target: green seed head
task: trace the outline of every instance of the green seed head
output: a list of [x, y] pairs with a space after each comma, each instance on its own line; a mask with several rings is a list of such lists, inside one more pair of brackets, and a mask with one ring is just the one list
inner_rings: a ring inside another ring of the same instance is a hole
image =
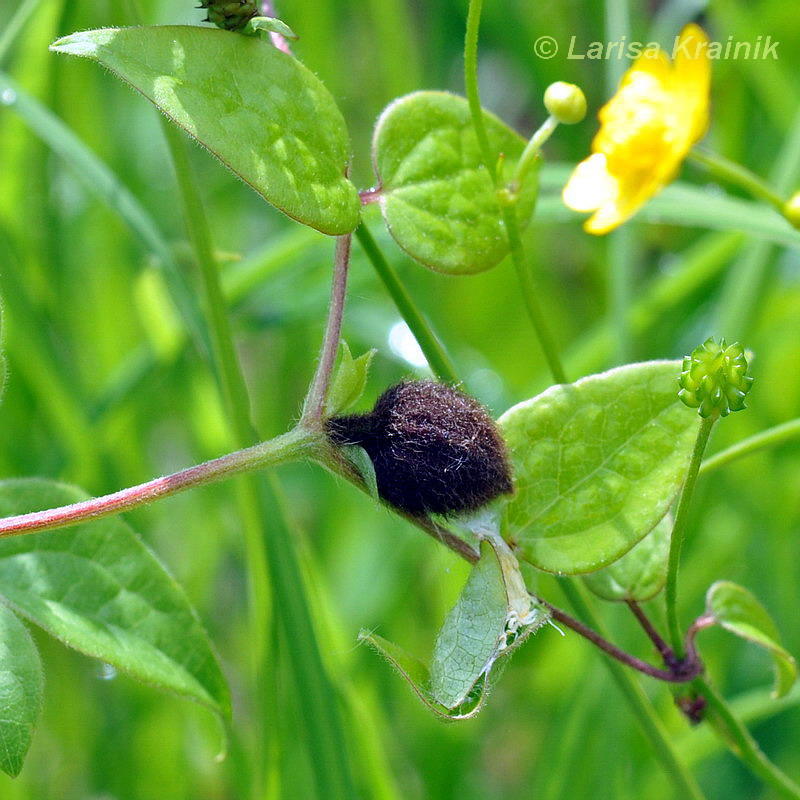
[[207, 17], [205, 21], [210, 22], [221, 28], [233, 31], [241, 29], [253, 17], [259, 14], [258, 3], [251, 0], [202, 0], [199, 7], [207, 10]]
[[707, 417], [714, 415], [725, 416], [732, 412], [745, 409], [745, 397], [754, 379], [747, 375], [748, 364], [742, 344], [736, 343], [728, 345], [724, 339], [719, 342], [710, 337], [689, 355], [684, 358], [679, 382], [681, 387], [679, 397], [684, 404], [699, 411], [700, 416]]

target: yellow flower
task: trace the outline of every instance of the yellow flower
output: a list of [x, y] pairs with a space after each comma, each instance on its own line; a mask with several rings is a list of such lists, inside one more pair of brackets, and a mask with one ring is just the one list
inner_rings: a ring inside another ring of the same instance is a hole
[[683, 29], [676, 45], [674, 63], [659, 49], [650, 49], [643, 52], [624, 75], [618, 92], [599, 112], [601, 127], [592, 144], [592, 154], [576, 167], [563, 191], [563, 200], [572, 210], [596, 212], [583, 226], [587, 232], [600, 235], [611, 231], [633, 215], [640, 206], [672, 180], [691, 146], [702, 137], [707, 127], [710, 79], [710, 62], [707, 55], [708, 39], [704, 31], [691, 23]]

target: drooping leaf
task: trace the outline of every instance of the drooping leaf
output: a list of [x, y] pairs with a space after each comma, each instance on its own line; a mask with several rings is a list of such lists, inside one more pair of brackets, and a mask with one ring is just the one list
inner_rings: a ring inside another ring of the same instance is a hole
[[525, 617], [519, 619], [512, 604], [519, 610], [519, 598], [509, 598], [508, 583], [523, 585], [518, 565], [509, 548], [503, 543], [499, 547], [495, 536], [481, 540], [481, 558], [473, 569], [456, 604], [449, 614], [437, 638], [430, 669], [396, 645], [370, 632], [362, 631], [358, 639], [368, 643], [394, 666], [428, 708], [441, 718], [451, 721], [469, 719], [478, 714], [485, 704], [490, 686], [497, 678], [506, 657], [549, 619], [549, 611], [528, 601], [525, 605]]
[[243, 36], [216, 29], [187, 26], [155, 26], [80, 32], [62, 38], [51, 46], [52, 51], [87, 57], [102, 64], [139, 91], [271, 203], [292, 218], [328, 234], [346, 234], [357, 226], [361, 205], [355, 188], [344, 175], [351, 152], [346, 126], [334, 99], [318, 78], [295, 59], [259, 38]]
[[627, 365], [565, 385], [558, 385], [506, 412], [498, 422], [509, 446], [515, 474], [516, 492], [507, 506], [507, 528], [520, 556], [542, 570], [568, 574], [591, 572], [615, 561], [642, 539], [664, 517], [684, 480], [699, 425], [699, 417], [677, 400], [679, 361], [656, 361]]
[[12, 611], [0, 604], [0, 770], [13, 777], [19, 774], [32, 739], [33, 733], [41, 711], [44, 681], [41, 664], [36, 646], [25, 626]]
[[584, 576], [584, 580], [588, 588], [597, 596], [610, 601], [623, 602], [627, 601], [644, 602], [656, 596], [664, 586], [666, 581], [669, 540], [673, 522], [672, 517], [668, 513], [645, 538], [619, 559], [603, 569]]
[[341, 357], [329, 390], [325, 405], [325, 417], [336, 416], [357, 402], [363, 393], [366, 386], [369, 367], [374, 356], [377, 351], [372, 349], [354, 359], [346, 342], [341, 341]]
[[[430, 692], [435, 701], [452, 711], [467, 703], [477, 702], [479, 708], [485, 699], [492, 671], [497, 661], [510, 652], [510, 643], [516, 648], [529, 635], [545, 624], [549, 616], [547, 611], [526, 603], [525, 618], [519, 619], [509, 594], [509, 583], [514, 590], [523, 585], [518, 563], [505, 543], [498, 545], [491, 539], [483, 539], [480, 549], [481, 557], [474, 567], [455, 605], [448, 615], [438, 635], [432, 658]], [[515, 606], [520, 598], [514, 598]]]
[[[489, 269], [499, 263], [509, 250], [496, 190], [483, 164], [466, 99], [444, 92], [424, 91], [410, 94], [393, 102], [379, 118], [373, 138], [373, 157], [381, 186], [379, 201], [385, 221], [393, 237], [413, 258], [432, 269], [450, 274], [471, 274]], [[491, 152], [504, 155], [503, 174], [508, 178], [525, 145], [524, 140], [493, 115], [483, 112]], [[520, 229], [527, 227], [535, 206], [538, 189], [538, 161], [520, 187], [516, 211]]]
[[439, 633], [434, 650], [431, 669], [431, 695], [440, 704], [450, 709], [456, 708], [465, 702], [481, 677], [485, 675], [504, 635], [508, 611], [508, 603], [499, 562], [488, 542], [481, 544], [481, 558], [472, 570], [462, 592]]
[[[195, 700], [226, 716], [230, 713], [229, 691], [209, 641], [185, 594], [152, 553], [126, 524], [117, 518], [105, 518], [68, 528], [0, 540], [0, 594], [7, 604], [64, 643], [88, 655], [99, 658], [142, 681]], [[41, 479], [22, 479], [0, 482], [0, 516], [9, 516], [85, 500], [87, 495], [74, 488]]]
[[781, 697], [787, 694], [796, 680], [798, 673], [796, 659], [782, 647], [780, 634], [773, 620], [765, 608], [750, 591], [730, 581], [718, 581], [709, 588], [706, 598], [707, 613], [713, 616], [721, 626], [738, 636], [764, 648], [772, 655], [775, 667], [776, 681], [773, 696]]

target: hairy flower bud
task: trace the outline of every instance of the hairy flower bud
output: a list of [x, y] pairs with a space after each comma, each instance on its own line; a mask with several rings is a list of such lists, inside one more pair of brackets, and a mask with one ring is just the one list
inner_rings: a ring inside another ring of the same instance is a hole
[[745, 397], [754, 379], [747, 375], [748, 364], [742, 344], [736, 343], [728, 346], [724, 338], [718, 343], [711, 337], [684, 358], [679, 382], [681, 387], [679, 397], [683, 403], [692, 408], [698, 408], [701, 417], [708, 417], [715, 413], [723, 417], [734, 411], [745, 409]]
[[260, 13], [258, 3], [251, 0], [201, 0], [200, 8], [207, 9], [206, 21], [210, 22], [221, 28], [228, 30], [240, 30], [253, 17]]
[[444, 384], [427, 381], [407, 381], [393, 386], [383, 393], [371, 413], [330, 418], [327, 423], [330, 438], [338, 445], [359, 445], [367, 452], [374, 466], [379, 495], [384, 501], [398, 509], [417, 516], [433, 513], [447, 515], [476, 510], [498, 496], [513, 491], [510, 468], [504, 443], [493, 421], [483, 406], [473, 398]]

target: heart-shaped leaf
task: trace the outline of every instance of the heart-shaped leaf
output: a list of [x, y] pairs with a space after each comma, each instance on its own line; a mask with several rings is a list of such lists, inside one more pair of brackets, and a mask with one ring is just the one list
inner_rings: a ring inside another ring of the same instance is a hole
[[665, 515], [683, 483], [699, 426], [699, 417], [677, 400], [679, 361], [654, 361], [624, 366], [568, 384], [554, 386], [535, 398], [513, 407], [498, 420], [508, 444], [515, 473], [516, 493], [507, 506], [507, 530], [520, 556], [542, 570], [567, 574], [590, 572], [611, 564], [638, 543]]
[[[6, 603], [59, 640], [88, 655], [104, 660], [138, 679], [195, 700], [226, 716], [230, 713], [229, 692], [208, 638], [183, 591], [151, 552], [125, 523], [116, 518], [106, 518], [63, 529], [0, 540], [0, 594]], [[87, 499], [85, 494], [73, 488], [41, 479], [25, 479], [0, 482], [0, 517], [69, 504]]]
[[19, 774], [32, 739], [42, 706], [43, 684], [43, 675], [38, 652], [25, 626], [11, 610], [0, 604], [0, 710], [0, 770], [13, 777]]
[[[400, 98], [387, 107], [378, 120], [373, 140], [373, 160], [381, 185], [379, 201], [386, 224], [398, 244], [419, 262], [435, 270], [450, 274], [468, 274], [481, 272], [497, 265], [510, 250], [496, 190], [482, 160], [467, 101], [463, 98], [445, 92], [423, 91]], [[484, 119], [491, 151], [503, 157], [502, 172], [509, 176], [525, 145], [525, 141], [495, 116], [484, 111]], [[537, 161], [520, 186], [515, 208], [520, 229], [527, 227], [535, 206], [538, 189], [538, 165]]]
[[355, 188], [345, 176], [351, 149], [344, 120], [333, 98], [318, 78], [298, 61], [263, 40], [216, 29], [187, 26], [154, 26], [79, 32], [60, 39], [51, 46], [52, 51], [95, 59], [143, 94], [180, 127], [206, 147], [267, 200], [289, 216], [326, 234], [345, 234], [357, 227], [361, 205]]
[[603, 569], [584, 576], [584, 580], [588, 588], [600, 598], [611, 601], [624, 602], [628, 601], [643, 602], [653, 598], [660, 592], [666, 582], [669, 541], [673, 523], [672, 516], [667, 514], [645, 538], [619, 559]]
[[765, 608], [750, 591], [730, 581], [718, 581], [709, 588], [706, 598], [707, 612], [724, 628], [738, 636], [762, 647], [769, 651], [773, 658], [776, 675], [776, 681], [773, 696], [781, 697], [787, 694], [796, 680], [798, 672], [796, 660], [780, 644], [780, 635], [774, 622]]

